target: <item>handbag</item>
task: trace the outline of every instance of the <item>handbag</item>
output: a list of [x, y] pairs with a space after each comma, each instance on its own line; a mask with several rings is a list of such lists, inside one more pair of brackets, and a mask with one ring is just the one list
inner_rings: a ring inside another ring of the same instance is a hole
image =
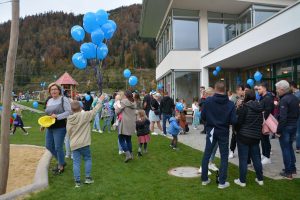
[[263, 112], [263, 119], [262, 132], [264, 135], [268, 135], [272, 133], [276, 133], [278, 125], [278, 122], [275, 117], [271, 114], [270, 113], [268, 117], [265, 121], [264, 114]]

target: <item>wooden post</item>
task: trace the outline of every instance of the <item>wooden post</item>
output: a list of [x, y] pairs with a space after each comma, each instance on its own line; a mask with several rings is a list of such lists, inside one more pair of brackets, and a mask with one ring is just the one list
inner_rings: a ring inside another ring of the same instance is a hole
[[8, 178], [9, 162], [9, 133], [10, 135], [9, 125], [10, 111], [11, 107], [12, 93], [14, 79], [15, 67], [16, 57], [18, 44], [19, 28], [19, 0], [13, 0], [12, 3], [12, 15], [10, 35], [10, 40], [8, 53], [7, 58], [5, 77], [4, 87], [3, 102], [3, 110], [1, 118], [1, 134], [0, 169], [0, 195], [6, 192]]

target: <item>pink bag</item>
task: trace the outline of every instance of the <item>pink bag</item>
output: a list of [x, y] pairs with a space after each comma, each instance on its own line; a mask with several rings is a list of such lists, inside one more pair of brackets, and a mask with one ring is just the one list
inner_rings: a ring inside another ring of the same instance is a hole
[[264, 121], [262, 127], [262, 132], [264, 135], [268, 135], [272, 133], [276, 133], [278, 125], [278, 122], [275, 117], [271, 114], [270, 113], [268, 117], [265, 121], [264, 114], [263, 117]]

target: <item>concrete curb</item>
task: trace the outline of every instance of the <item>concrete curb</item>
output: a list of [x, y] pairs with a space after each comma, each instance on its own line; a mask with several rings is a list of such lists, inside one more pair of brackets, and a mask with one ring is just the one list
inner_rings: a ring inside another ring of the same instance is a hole
[[[42, 190], [48, 187], [48, 170], [52, 156], [50, 152], [47, 149], [39, 161], [35, 174], [34, 180], [32, 184], [23, 187], [15, 190], [11, 192], [0, 196], [0, 200], [10, 200], [18, 198], [18, 197]], [[25, 146], [37, 147], [39, 146], [27, 145], [22, 145]]]
[[14, 105], [19, 107], [24, 110], [28, 110], [32, 112], [34, 112], [40, 114], [44, 114], [45, 112], [32, 108], [31, 108], [27, 106], [25, 106], [21, 104], [14, 102], [11, 103], [14, 104]]

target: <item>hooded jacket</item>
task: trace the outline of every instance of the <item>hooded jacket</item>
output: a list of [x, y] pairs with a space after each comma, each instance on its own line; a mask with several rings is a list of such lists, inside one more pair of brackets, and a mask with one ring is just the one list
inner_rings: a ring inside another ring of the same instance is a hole
[[67, 127], [66, 125], [67, 133], [70, 138], [70, 146], [72, 151], [73, 151], [80, 148], [91, 145], [91, 129], [90, 122], [95, 116], [97, 112], [102, 106], [102, 102], [99, 101], [95, 107], [90, 111], [81, 112], [77, 112], [71, 115], [67, 118]]
[[173, 112], [175, 108], [174, 100], [170, 97], [169, 96], [165, 96], [165, 98], [164, 96], [160, 103], [160, 109], [163, 114], [172, 115]]
[[206, 98], [201, 114], [201, 119], [202, 119], [207, 122], [206, 123], [206, 131], [209, 132], [214, 128], [214, 132], [217, 134], [220, 133], [229, 135], [229, 125], [231, 124], [235, 124], [237, 120], [236, 117], [236, 113], [234, 103], [230, 101], [227, 95], [217, 94], [214, 95], [214, 96]]
[[247, 145], [259, 143], [262, 133], [262, 129], [263, 117], [262, 113], [264, 109], [262, 105], [259, 102], [251, 100], [244, 104], [239, 108], [237, 109], [238, 121], [236, 127], [238, 140]]
[[127, 99], [125, 99], [121, 101], [121, 108], [117, 108], [116, 110], [116, 114], [118, 114], [122, 113], [122, 119], [120, 125], [120, 134], [130, 136], [134, 134], [136, 129], [136, 106], [135, 102], [132, 102]]
[[274, 108], [274, 98], [271, 93], [267, 93], [266, 95], [261, 97], [259, 103], [260, 101], [260, 103], [263, 108], [264, 114], [264, 118], [267, 119], [270, 113], [271, 114], [273, 112]]
[[168, 133], [172, 135], [176, 135], [175, 136], [179, 134], [179, 133], [182, 128], [180, 127], [178, 122], [176, 118], [175, 117], [171, 117], [169, 121], [170, 125], [167, 130]]

